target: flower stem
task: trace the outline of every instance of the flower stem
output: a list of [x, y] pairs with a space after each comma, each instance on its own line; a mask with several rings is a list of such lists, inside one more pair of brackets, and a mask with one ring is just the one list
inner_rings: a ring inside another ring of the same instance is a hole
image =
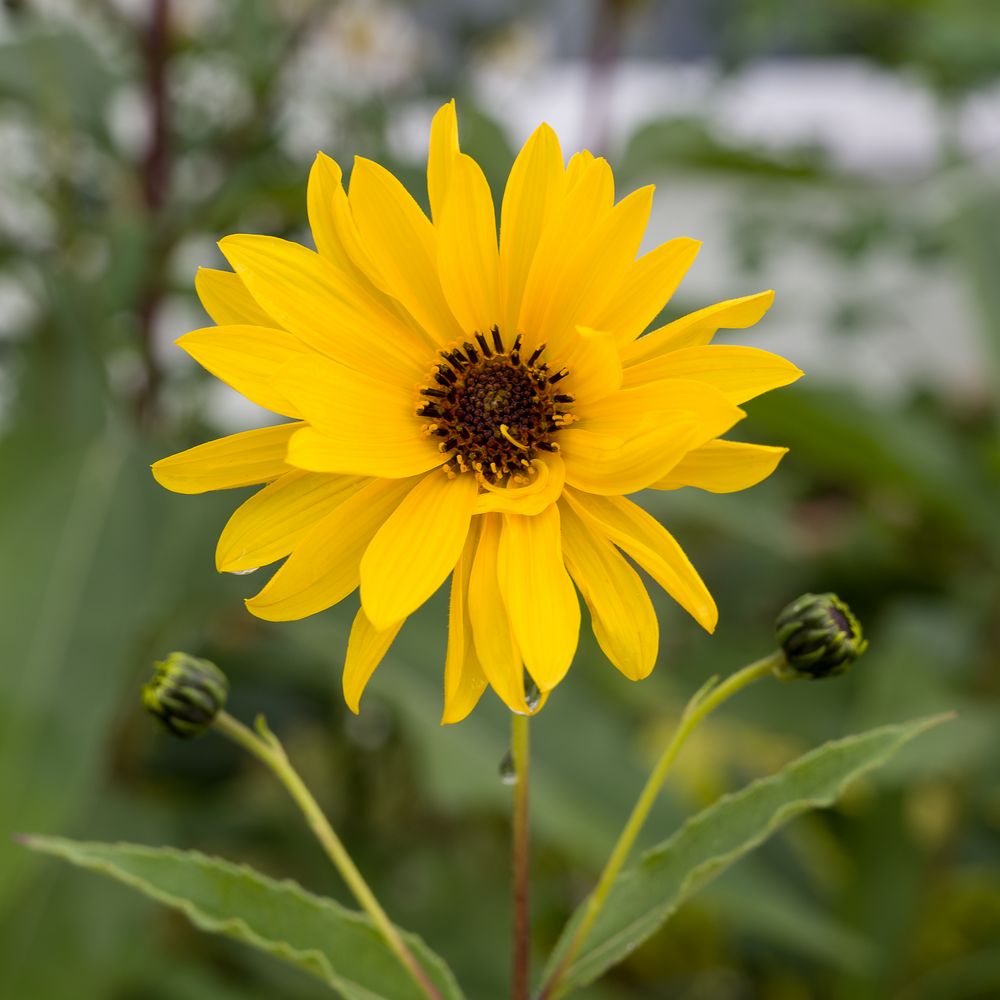
[[282, 783], [305, 817], [313, 833], [344, 880], [357, 902], [369, 917], [395, 955], [429, 1000], [442, 1000], [441, 996], [402, 938], [397, 928], [389, 919], [309, 790], [290, 762], [284, 749], [278, 740], [265, 726], [262, 718], [258, 720], [258, 734], [223, 710], [216, 717], [213, 724], [221, 733], [265, 764]]
[[678, 726], [650, 775], [611, 853], [594, 890], [588, 899], [582, 916], [559, 964], [539, 991], [537, 1000], [553, 1000], [560, 995], [561, 983], [603, 908], [611, 889], [633, 846], [664, 783], [674, 759], [689, 736], [712, 711], [744, 687], [763, 677], [770, 675], [785, 662], [784, 653], [778, 651], [743, 668], [713, 687], [701, 689], [689, 702], [682, 715]]
[[529, 794], [529, 718], [512, 712], [511, 749], [515, 780], [513, 794], [512, 825], [513, 899], [512, 969], [511, 977], [511, 1000], [528, 1000], [529, 992], [530, 953]]

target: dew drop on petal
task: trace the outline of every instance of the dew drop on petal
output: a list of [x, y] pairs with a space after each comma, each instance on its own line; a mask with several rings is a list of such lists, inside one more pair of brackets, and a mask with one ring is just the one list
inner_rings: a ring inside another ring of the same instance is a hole
[[526, 670], [524, 673], [524, 686], [525, 702], [528, 709], [529, 713], [534, 713], [540, 703], [541, 697], [541, 692]]
[[226, 571], [231, 575], [242, 576], [251, 574], [258, 571], [260, 567], [253, 567], [245, 569], [230, 571]]

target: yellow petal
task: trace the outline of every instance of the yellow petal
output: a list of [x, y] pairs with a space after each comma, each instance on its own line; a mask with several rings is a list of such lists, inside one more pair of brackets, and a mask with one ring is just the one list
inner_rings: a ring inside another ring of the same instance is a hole
[[701, 244], [696, 239], [676, 238], [658, 246], [632, 263], [617, 290], [592, 320], [592, 326], [612, 331], [619, 346], [623, 348], [636, 339], [656, 317], [671, 298], [696, 257]]
[[368, 422], [380, 419], [392, 421], [404, 420], [409, 430], [419, 430], [421, 420], [415, 414], [419, 397], [413, 388], [375, 375], [365, 375], [326, 357], [305, 354], [288, 358], [271, 377], [271, 386], [284, 395], [305, 414], [307, 420], [325, 431], [333, 431], [346, 424], [356, 433], [369, 431]]
[[427, 168], [427, 180], [428, 194], [432, 217], [435, 223], [439, 222], [451, 180], [451, 171], [454, 158], [460, 153], [456, 110], [454, 98], [437, 110], [431, 124]]
[[605, 208], [605, 173], [600, 165], [603, 161], [593, 160], [555, 206], [539, 238], [524, 288], [516, 330], [524, 335], [525, 350], [532, 350], [547, 342], [556, 359], [565, 346], [559, 338], [577, 322], [577, 317], [559, 316], [560, 330], [552, 331], [545, 324], [546, 318], [559, 307], [550, 305], [558, 297], [560, 301], [568, 294], [563, 282], [564, 273], [597, 225], [609, 215], [610, 207]]
[[566, 482], [590, 493], [605, 495], [627, 494], [651, 486], [666, 476], [687, 452], [728, 431], [745, 413], [713, 386], [686, 380], [665, 380], [613, 393], [601, 400], [578, 407], [579, 422], [558, 433], [558, 440], [566, 465]]
[[483, 514], [492, 512], [515, 513], [527, 516], [538, 514], [560, 497], [565, 481], [565, 466], [562, 458], [558, 453], [546, 454], [544, 459], [533, 459], [530, 482], [523, 485], [514, 484], [503, 487], [494, 486], [486, 482], [481, 483], [484, 491], [477, 498], [474, 514]]
[[361, 373], [386, 373], [410, 385], [421, 378], [434, 351], [430, 344], [405, 325], [373, 290], [337, 268], [330, 260], [298, 244], [267, 236], [237, 235], [220, 240], [220, 248], [251, 291], [282, 326], [312, 348]]
[[297, 422], [243, 432], [202, 444], [154, 463], [150, 469], [159, 484], [174, 492], [188, 494], [260, 484], [274, 480], [290, 470], [285, 460], [289, 439], [304, 424]]
[[238, 275], [232, 272], [200, 267], [196, 272], [195, 283], [196, 290], [206, 312], [219, 325], [244, 324], [258, 326], [274, 326], [275, 322], [260, 306], [251, 295]]
[[322, 357], [313, 356], [290, 360], [280, 368], [273, 381], [273, 389], [289, 399], [314, 427], [290, 443], [288, 459], [290, 464], [313, 471], [329, 471], [396, 478], [418, 474], [442, 464], [444, 459], [435, 441], [421, 430], [423, 421], [415, 415], [416, 393], [363, 375]]
[[[342, 170], [335, 160], [319, 152], [310, 173], [307, 198], [309, 221], [318, 252], [336, 266], [338, 270], [370, 290], [373, 286], [391, 297], [391, 292], [361, 241], [342, 182]], [[402, 312], [394, 301], [388, 300], [381, 304], [402, 317]], [[421, 330], [419, 334], [421, 340], [426, 340]]]
[[[593, 153], [588, 150], [580, 150], [572, 155], [567, 165], [566, 174], [567, 183], [571, 186], [578, 184], [595, 161]], [[612, 190], [611, 200], [613, 203], [613, 192]]]
[[530, 714], [524, 693], [524, 673], [523, 662], [515, 641], [499, 587], [497, 561], [502, 522], [500, 514], [488, 514], [480, 517], [480, 537], [470, 574], [467, 605], [477, 657], [492, 688], [511, 710], [523, 714]]
[[622, 550], [641, 567], [708, 632], [714, 631], [718, 616], [714, 601], [698, 574], [672, 535], [642, 508], [623, 497], [597, 497], [568, 489], [563, 495], [590, 531], [601, 533]]
[[362, 555], [377, 531], [414, 485], [415, 480], [377, 480], [369, 483], [330, 512], [303, 536], [287, 560], [258, 594], [246, 602], [247, 607], [255, 616], [272, 621], [296, 620], [317, 613], [337, 603], [357, 588], [360, 578], [359, 571]]
[[611, 209], [614, 203], [615, 188], [613, 174], [607, 161], [602, 157], [595, 157], [589, 150], [583, 150], [573, 154], [567, 166], [565, 177], [567, 191], [581, 183], [596, 183], [594, 203], [595, 214], [602, 215]]
[[208, 371], [251, 401], [276, 413], [293, 417], [302, 417], [295, 406], [272, 388], [271, 380], [279, 367], [292, 357], [305, 355], [308, 351], [302, 341], [284, 330], [244, 325], [231, 325], [195, 330], [178, 338], [176, 343]]
[[653, 186], [634, 191], [602, 216], [580, 245], [568, 244], [561, 249], [565, 262], [559, 275], [553, 282], [546, 307], [539, 322], [546, 341], [555, 346], [561, 344], [568, 331], [578, 324], [594, 326], [634, 265], [652, 206]]
[[453, 571], [450, 593], [447, 648], [444, 679], [444, 705], [441, 723], [446, 724], [458, 722], [465, 718], [477, 704], [488, 683], [486, 676], [476, 654], [468, 608], [468, 585], [479, 537], [480, 519], [474, 517], [460, 558]]
[[435, 592], [455, 566], [467, 537], [478, 486], [473, 474], [460, 475], [451, 479], [439, 471], [426, 476], [418, 483], [374, 537], [361, 562], [361, 601], [367, 615], [376, 628], [386, 628], [415, 611]]
[[516, 331], [524, 289], [540, 237], [563, 193], [564, 173], [562, 154], [557, 136], [547, 124], [538, 127], [525, 144], [515, 160], [508, 178], [502, 202], [500, 234], [500, 290], [502, 314], [501, 330], [511, 337]]
[[479, 166], [471, 157], [461, 154], [455, 157], [451, 167], [449, 187], [444, 205], [436, 219], [438, 223], [438, 259], [441, 283], [445, 296], [458, 323], [466, 332], [486, 332], [501, 321], [499, 299], [499, 264], [494, 206], [488, 183]]
[[555, 687], [569, 669], [579, 640], [580, 610], [575, 588], [563, 564], [558, 507], [554, 504], [537, 516], [505, 515], [498, 555], [498, 576], [500, 588], [516, 641], [528, 671], [541, 691], [548, 691]]
[[566, 466], [566, 483], [591, 494], [617, 495], [637, 492], [662, 479], [681, 459], [698, 439], [699, 428], [696, 419], [691, 414], [679, 413], [659, 424], [645, 428], [621, 441], [617, 448], [609, 449], [608, 437], [572, 427], [559, 434], [560, 447]]
[[328, 434], [311, 427], [303, 427], [289, 442], [287, 461], [290, 466], [307, 471], [381, 477], [393, 479], [418, 474], [442, 465], [443, 457], [430, 438], [421, 438], [417, 442], [381, 436], [376, 431], [370, 434], [350, 433], [351, 428], [345, 428], [343, 433]]
[[655, 665], [659, 644], [659, 628], [654, 608], [644, 585], [636, 572], [604, 536], [591, 532], [569, 504], [563, 502], [560, 506], [563, 552], [567, 568], [590, 610], [593, 632], [608, 659], [629, 679], [639, 680], [649, 675]]
[[714, 304], [680, 318], [645, 335], [623, 349], [622, 358], [626, 366], [637, 364], [671, 351], [708, 344], [719, 329], [743, 329], [755, 325], [769, 309], [774, 299], [774, 292], [770, 290], [753, 295]]
[[565, 366], [569, 373], [564, 386], [578, 401], [594, 401], [604, 398], [621, 387], [623, 376], [620, 356], [612, 333], [594, 330], [585, 326], [579, 326], [567, 336], [568, 349], [558, 360], [559, 367]]
[[356, 477], [316, 474], [296, 470], [285, 473], [277, 480], [256, 493], [238, 508], [230, 518], [219, 539], [216, 551], [216, 566], [219, 572], [240, 572], [267, 565], [288, 555], [309, 530], [323, 517], [365, 485], [367, 480]]
[[715, 439], [690, 452], [661, 480], [652, 485], [657, 489], [671, 489], [690, 486], [716, 493], [736, 492], [753, 486], [770, 476], [788, 449]]
[[442, 345], [470, 332], [462, 330], [451, 313], [441, 288], [437, 262], [437, 236], [431, 223], [399, 181], [389, 172], [374, 162], [358, 157], [350, 181], [349, 200], [360, 235], [379, 272], [390, 285], [395, 296], [436, 344]]
[[638, 386], [650, 381], [662, 379], [688, 379], [707, 383], [716, 387], [731, 401], [738, 404], [770, 390], [792, 383], [802, 376], [803, 372], [790, 362], [775, 354], [752, 347], [723, 345], [707, 345], [679, 349], [630, 367], [625, 371], [624, 386]]
[[338, 193], [346, 199], [342, 183], [342, 171], [338, 163], [324, 153], [318, 152], [309, 175], [307, 190], [307, 210], [310, 228], [318, 253], [338, 266], [340, 270], [350, 273], [354, 267], [354, 262], [344, 245], [335, 209]]
[[[680, 416], [693, 416], [699, 428], [699, 438], [690, 447], [696, 447], [726, 432], [745, 416], [745, 412], [733, 403], [715, 386], [686, 379], [671, 379], [652, 382], [619, 391], [595, 402], [582, 402], [575, 408], [580, 420], [569, 429], [584, 429], [607, 435], [616, 435], [626, 439], [633, 434], [670, 422]], [[567, 431], [559, 434], [560, 441]]]
[[354, 620], [348, 642], [343, 675], [343, 690], [345, 702], [353, 713], [358, 714], [360, 699], [371, 676], [388, 651], [404, 622], [398, 622], [383, 630], [376, 630], [365, 614], [363, 608], [359, 608]]

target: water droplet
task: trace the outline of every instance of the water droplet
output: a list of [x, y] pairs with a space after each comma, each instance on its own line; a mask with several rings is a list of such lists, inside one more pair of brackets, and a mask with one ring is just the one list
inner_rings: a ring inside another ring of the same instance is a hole
[[508, 749], [501, 760], [499, 767], [499, 774], [502, 783], [506, 785], [515, 785], [517, 782], [517, 776], [511, 751]]
[[528, 673], [524, 670], [523, 681], [524, 685], [525, 701], [529, 711], [533, 713], [537, 708], [541, 699], [541, 693], [538, 687]]
[[253, 567], [245, 569], [240, 570], [228, 571], [231, 575], [242, 576], [251, 574], [258, 571], [260, 567]]

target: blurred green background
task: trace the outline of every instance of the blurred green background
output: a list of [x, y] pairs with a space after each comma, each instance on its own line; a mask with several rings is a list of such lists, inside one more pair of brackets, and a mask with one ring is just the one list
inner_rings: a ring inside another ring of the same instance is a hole
[[265, 710], [391, 913], [450, 961], [472, 1000], [505, 996], [508, 958], [507, 789], [497, 776], [507, 737], [505, 715], [492, 695], [459, 727], [438, 728], [446, 603], [439, 594], [408, 626], [373, 681], [358, 718], [345, 711], [338, 684], [352, 607], [278, 627], [252, 619], [241, 605], [261, 579], [215, 575], [214, 540], [244, 492], [187, 498], [164, 493], [147, 473], [150, 460], [264, 419], [172, 348], [173, 337], [207, 322], [192, 292], [197, 265], [223, 266], [213, 241], [235, 231], [305, 238], [305, 180], [317, 147], [348, 167], [357, 152], [390, 165], [422, 201], [425, 128], [440, 101], [457, 96], [463, 142], [499, 190], [516, 148], [541, 118], [558, 128], [567, 151], [586, 145], [610, 157], [622, 192], [654, 180], [659, 186], [649, 243], [684, 234], [706, 240], [702, 255], [667, 315], [773, 286], [779, 295], [771, 315], [739, 340], [782, 351], [808, 371], [801, 383], [753, 403], [739, 437], [793, 448], [774, 478], [744, 495], [665, 493], [643, 499], [682, 541], [718, 599], [722, 625], [711, 639], [662, 598], [663, 650], [653, 678], [633, 686], [603, 661], [588, 631], [575, 666], [535, 724], [535, 942], [541, 956], [591, 882], [677, 709], [703, 679], [769, 651], [774, 613], [800, 591], [837, 589], [865, 622], [872, 650], [849, 677], [829, 686], [761, 684], [698, 733], [648, 834], [661, 840], [684, 815], [822, 740], [869, 725], [955, 707], [961, 716], [831, 811], [802, 820], [710, 888], [586, 997], [694, 1000], [968, 1000], [1000, 996], [1000, 447], [1000, 11], [992, 0], [704, 0], [583, 2], [316, 0], [5, 0], [0, 7], [0, 994], [18, 1000], [185, 1000], [319, 996], [316, 983], [234, 944], [195, 933], [178, 915], [13, 845], [16, 830], [200, 847], [343, 898], [344, 892], [271, 778], [216, 737], [179, 745], [142, 715], [136, 694], [151, 661], [175, 647], [214, 658], [231, 676], [235, 715]]

